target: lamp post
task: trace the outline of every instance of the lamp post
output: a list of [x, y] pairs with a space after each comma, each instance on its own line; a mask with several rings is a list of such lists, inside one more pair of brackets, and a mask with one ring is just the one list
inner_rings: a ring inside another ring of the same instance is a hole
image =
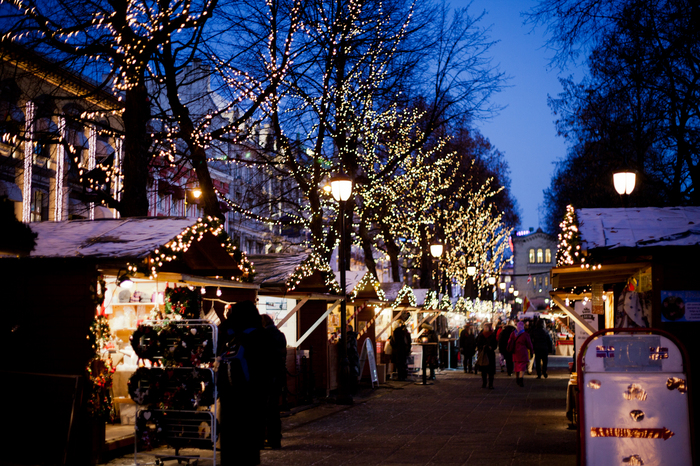
[[347, 333], [346, 286], [346, 275], [345, 238], [346, 234], [345, 227], [345, 206], [352, 193], [353, 182], [348, 176], [340, 174], [334, 177], [330, 181], [332, 194], [334, 199], [339, 202], [340, 228], [340, 236], [339, 259], [341, 294], [341, 337], [342, 343], [339, 354], [340, 362], [340, 378], [339, 395], [337, 399], [337, 403], [350, 404], [353, 402], [352, 396], [349, 392], [348, 388], [349, 368], [349, 363], [347, 351]]
[[434, 275], [434, 286], [436, 287], [439, 297], [439, 291], [440, 293], [438, 280], [439, 270], [439, 258], [441, 257], [444, 248], [443, 245], [438, 242], [436, 242], [430, 245], [430, 252], [436, 263], [437, 264], [435, 268]]

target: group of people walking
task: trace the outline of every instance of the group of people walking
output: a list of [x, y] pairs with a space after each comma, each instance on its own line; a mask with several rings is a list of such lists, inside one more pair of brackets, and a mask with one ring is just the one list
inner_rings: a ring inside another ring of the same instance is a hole
[[[545, 320], [539, 319], [533, 323], [532, 328], [526, 329], [525, 322], [519, 321], [515, 325], [512, 321], [494, 331], [491, 322], [485, 322], [481, 331], [475, 335], [470, 323], [466, 323], [460, 335], [459, 342], [460, 352], [463, 357], [463, 364], [465, 373], [481, 371], [482, 388], [492, 389], [496, 370], [496, 352], [497, 348], [504, 361], [508, 376], [516, 373], [516, 384], [524, 388], [524, 374], [531, 371], [531, 365], [533, 360], [538, 379], [542, 377], [547, 378], [548, 356], [551, 352], [553, 346], [551, 338], [545, 327]], [[476, 363], [472, 362], [477, 355]]]

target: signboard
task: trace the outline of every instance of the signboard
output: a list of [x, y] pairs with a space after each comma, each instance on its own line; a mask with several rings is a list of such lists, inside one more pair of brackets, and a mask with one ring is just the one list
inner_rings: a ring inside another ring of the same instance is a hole
[[362, 349], [359, 362], [360, 372], [357, 380], [361, 379], [364, 369], [365, 361], [369, 361], [370, 375], [371, 380], [372, 384], [377, 383], [378, 385], [378, 376], [377, 372], [375, 356], [372, 342], [370, 338], [366, 338]]
[[665, 291], [661, 290], [661, 322], [700, 322], [700, 291]]
[[[579, 301], [574, 302], [574, 311], [584, 320], [591, 325], [592, 329], [598, 330], [598, 323], [599, 315], [592, 313], [592, 300], [585, 301], [587, 302]], [[574, 323], [575, 341], [575, 351], [574, 356], [577, 357], [580, 350], [586, 340], [590, 335], [583, 327]]]
[[[673, 341], [663, 335], [638, 333], [598, 334], [581, 351], [584, 351], [582, 377], [579, 381], [582, 402], [580, 432], [586, 465], [631, 465], [692, 464], [691, 438], [687, 378], [683, 369], [683, 354]], [[614, 329], [615, 333], [625, 329]], [[653, 333], [652, 329], [644, 330]]]

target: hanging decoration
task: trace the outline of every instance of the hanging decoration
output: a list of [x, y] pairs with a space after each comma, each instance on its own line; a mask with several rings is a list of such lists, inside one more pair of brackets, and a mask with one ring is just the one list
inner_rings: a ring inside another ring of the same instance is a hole
[[450, 297], [446, 294], [444, 295], [443, 295], [439, 302], [438, 309], [447, 311], [451, 311], [452, 309], [452, 303]]
[[561, 231], [558, 235], [559, 244], [557, 251], [557, 266], [572, 265], [580, 263], [581, 243], [580, 232], [578, 226], [578, 221], [573, 205], [567, 205], [565, 217], [559, 226]]
[[371, 273], [369, 272], [364, 275], [360, 281], [354, 288], [350, 296], [350, 300], [354, 300], [357, 296], [361, 290], [363, 290], [369, 286], [373, 287], [376, 293], [379, 300], [384, 301], [386, 300], [386, 296], [384, 292], [381, 287], [379, 280]]
[[202, 301], [202, 295], [200, 291], [196, 289], [191, 289], [188, 287], [179, 287], [173, 288], [167, 287], [164, 293], [164, 305], [166, 318], [174, 314], [177, 319], [199, 319], [201, 315]]
[[301, 281], [317, 272], [321, 273], [324, 279], [325, 284], [331, 293], [339, 294], [342, 291], [328, 262], [320, 255], [312, 253], [307, 259], [300, 264], [286, 281], [286, 285], [289, 291], [293, 291]]
[[415, 295], [413, 292], [412, 288], [405, 284], [399, 291], [395, 300], [391, 305], [392, 309], [394, 309], [402, 304], [407, 299], [409, 304], [412, 307], [416, 307], [417, 303]]
[[204, 219], [200, 218], [197, 223], [185, 229], [174, 239], [156, 250], [143, 262], [136, 264], [128, 264], [128, 271], [132, 273], [140, 272], [152, 279], [156, 278], [164, 263], [173, 261], [182, 260], [182, 256], [191, 246], [194, 241], [200, 241], [207, 231], [221, 241], [222, 246], [235, 261], [239, 263], [238, 267], [243, 275], [236, 277], [230, 277], [232, 281], [243, 282], [252, 282], [255, 275], [254, 266], [248, 259], [245, 253], [233, 244], [228, 234], [225, 232], [223, 222], [216, 218], [208, 216]]

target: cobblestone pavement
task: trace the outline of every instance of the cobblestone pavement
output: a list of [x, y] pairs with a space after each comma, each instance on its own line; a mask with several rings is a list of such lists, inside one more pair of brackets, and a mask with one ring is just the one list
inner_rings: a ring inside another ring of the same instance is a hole
[[[375, 390], [364, 390], [350, 407], [331, 404], [324, 404], [283, 419], [283, 449], [262, 451], [262, 464], [267, 465], [470, 465], [488, 466], [495, 465], [576, 465], [576, 430], [569, 430], [564, 411], [568, 370], [553, 368], [548, 379], [536, 380], [533, 375], [525, 378], [525, 388], [516, 387], [515, 378], [497, 372], [494, 390], [482, 389], [480, 376], [457, 371], [440, 372], [434, 385], [423, 386], [405, 382], [390, 382]], [[135, 465], [133, 454], [110, 462], [109, 466]], [[152, 464], [154, 457], [140, 458], [139, 464]], [[211, 461], [199, 461], [201, 466]]]

